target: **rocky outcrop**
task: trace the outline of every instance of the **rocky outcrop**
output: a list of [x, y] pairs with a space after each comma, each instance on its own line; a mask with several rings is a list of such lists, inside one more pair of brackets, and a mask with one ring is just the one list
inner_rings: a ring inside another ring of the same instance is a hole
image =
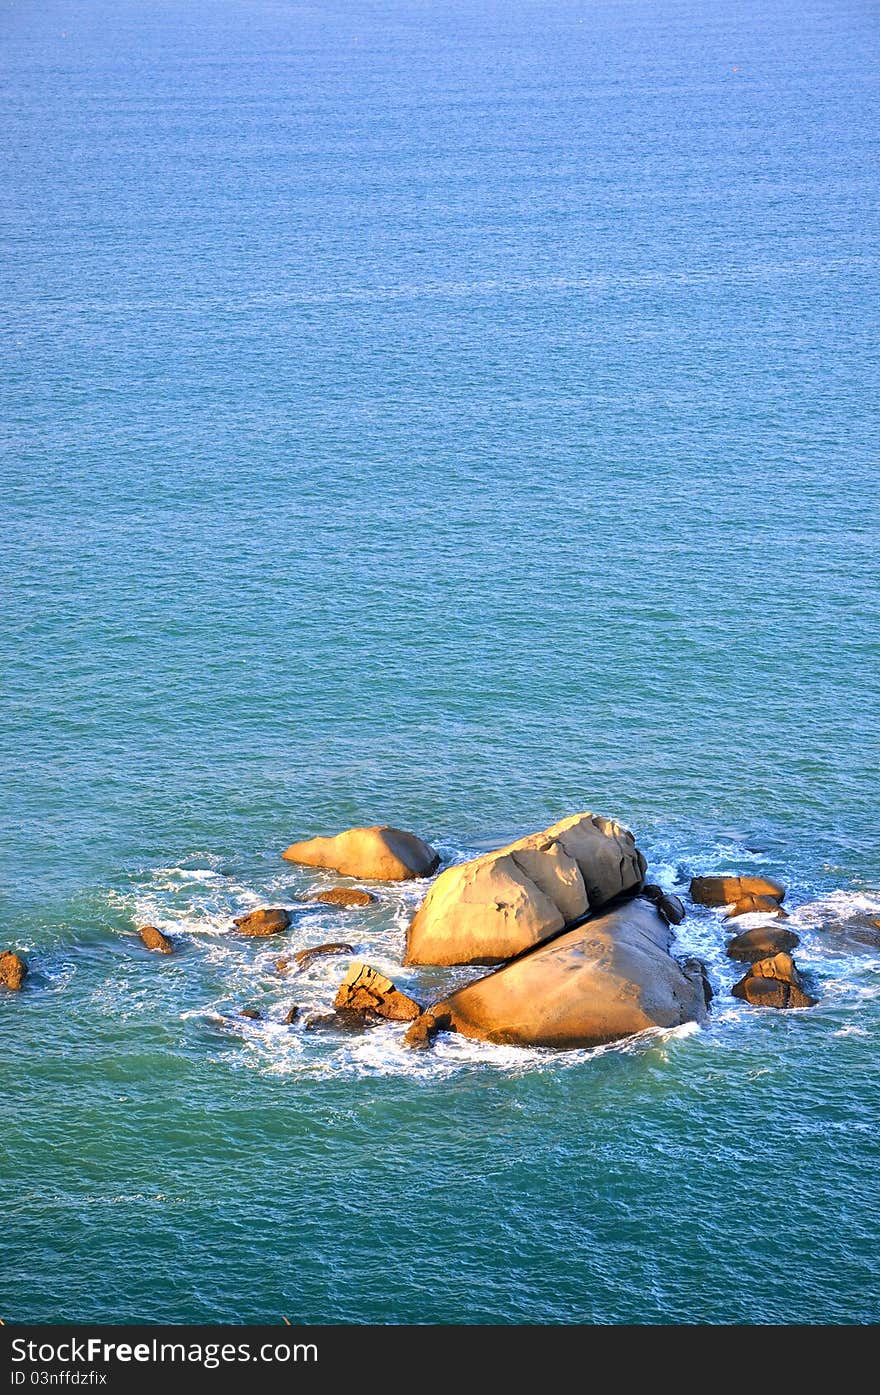
[[240, 933], [253, 937], [265, 937], [282, 932], [288, 928], [291, 922], [290, 912], [282, 908], [260, 908], [240, 917], [234, 919], [234, 923]]
[[339, 989], [334, 1004], [336, 1010], [377, 1013], [382, 1018], [397, 1021], [408, 1021], [417, 1018], [422, 1010], [419, 1004], [398, 989], [393, 982], [374, 968], [361, 962], [355, 962], [350, 967]]
[[439, 856], [433, 848], [416, 835], [384, 825], [351, 829], [332, 837], [316, 837], [306, 841], [291, 844], [281, 856], [287, 860], [305, 865], [335, 870], [342, 875], [368, 880], [404, 880], [426, 877], [432, 874], [439, 864]]
[[775, 898], [765, 895], [749, 894], [738, 899], [732, 906], [725, 919], [729, 921], [746, 914], [761, 913], [784, 919], [788, 918], [787, 913]]
[[316, 903], [325, 904], [346, 908], [364, 907], [375, 902], [377, 898], [373, 894], [361, 889], [347, 888], [335, 888], [317, 893], [311, 900]]
[[565, 1048], [591, 1047], [618, 1040], [652, 1027], [668, 1028], [705, 1018], [706, 1008], [703, 979], [696, 968], [687, 972], [668, 952], [673, 935], [654, 907], [641, 900], [632, 900], [565, 933], [461, 989], [417, 1019], [405, 1038], [413, 1046], [425, 1045], [438, 1030], [450, 1029], [472, 1038], [500, 1044]]
[[775, 955], [753, 963], [747, 975], [731, 988], [733, 995], [754, 1005], [781, 1009], [813, 1007], [817, 1000], [806, 992], [803, 980], [790, 956], [783, 951]]
[[498, 964], [529, 950], [617, 897], [634, 894], [642, 888], [646, 863], [630, 831], [609, 819], [586, 813], [568, 818], [540, 832], [443, 872], [432, 886], [410, 926], [407, 939], [406, 962], [413, 964]]
[[149, 950], [168, 955], [174, 953], [174, 947], [170, 939], [163, 934], [156, 926], [146, 925], [140, 928], [139, 933], [140, 939]]
[[9, 950], [0, 954], [0, 987], [16, 992], [21, 990], [24, 981], [29, 971], [27, 964], [20, 955], [13, 951]]
[[721, 907], [738, 901], [750, 894], [772, 897], [776, 902], [781, 902], [785, 895], [785, 887], [771, 879], [752, 875], [744, 876], [708, 876], [692, 878], [690, 885], [690, 896], [695, 903], [713, 907]]
[[[293, 960], [301, 970], [305, 970], [316, 958], [354, 952], [354, 946], [344, 942], [330, 942], [301, 950], [294, 954]], [[285, 972], [290, 963], [289, 959], [285, 964]]]
[[684, 905], [678, 896], [664, 891], [658, 884], [645, 884], [640, 894], [653, 903], [668, 924], [673, 925], [681, 924], [685, 918], [686, 913]]
[[734, 937], [727, 945], [727, 955], [732, 959], [751, 963], [774, 956], [781, 952], [787, 952], [797, 947], [800, 942], [798, 935], [789, 930], [771, 925], [761, 925], [746, 931]]
[[299, 1016], [300, 1010], [299, 1005], [292, 1005], [288, 1010], [283, 1019], [283, 1023], [286, 1025], [291, 1025]]

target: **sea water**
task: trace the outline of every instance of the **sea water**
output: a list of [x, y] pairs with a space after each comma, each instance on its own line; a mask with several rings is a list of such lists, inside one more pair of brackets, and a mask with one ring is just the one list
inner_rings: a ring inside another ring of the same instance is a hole
[[[298, 4], [283, 0], [11, 0], [2, 7], [2, 293], [2, 939], [31, 963], [25, 992], [0, 994], [4, 1224], [0, 1233], [0, 1318], [52, 1322], [867, 1322], [879, 1317], [880, 951], [846, 949], [822, 926], [857, 912], [879, 916], [878, 829], [878, 9], [866, 0], [354, 0]], [[480, 1045], [447, 1036], [429, 1054], [407, 1052], [396, 1024], [353, 1035], [302, 1026], [331, 1003], [345, 958], [282, 977], [274, 963], [283, 951], [339, 939], [418, 996], [440, 995], [459, 974], [401, 969], [405, 927], [426, 885], [385, 886], [363, 912], [303, 900], [336, 880], [279, 861], [292, 838], [385, 820], [417, 831], [454, 861], [586, 808], [631, 824], [659, 882], [681, 892], [693, 873], [754, 872], [782, 878], [817, 1008], [780, 1014], [736, 1001], [718, 913], [689, 907], [679, 947], [704, 956], [717, 994], [709, 1024], [567, 1055]], [[289, 934], [260, 942], [231, 934], [231, 917], [265, 902], [291, 908]], [[148, 920], [176, 938], [175, 957], [148, 955], [135, 933]]]

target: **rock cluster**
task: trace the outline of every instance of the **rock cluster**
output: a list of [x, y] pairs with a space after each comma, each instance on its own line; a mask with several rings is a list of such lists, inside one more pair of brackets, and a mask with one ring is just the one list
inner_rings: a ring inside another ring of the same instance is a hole
[[[726, 947], [729, 958], [751, 964], [748, 972], [731, 990], [734, 996], [753, 1005], [781, 1009], [812, 1007], [818, 1001], [807, 993], [803, 980], [788, 952], [801, 942], [795, 933], [773, 924], [762, 924], [735, 935]], [[691, 898], [702, 905], [730, 910], [725, 919], [726, 924], [742, 915], [758, 912], [778, 918], [788, 918], [781, 904], [786, 888], [771, 879], [754, 876], [693, 877], [690, 886]]]

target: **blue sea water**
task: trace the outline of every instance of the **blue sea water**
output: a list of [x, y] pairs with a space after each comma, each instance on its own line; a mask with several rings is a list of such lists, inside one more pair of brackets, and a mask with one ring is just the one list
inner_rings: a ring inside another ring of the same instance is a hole
[[[2, 441], [2, 937], [32, 964], [26, 992], [0, 995], [4, 1224], [0, 1233], [0, 1315], [8, 1321], [619, 1322], [867, 1322], [879, 1319], [880, 952], [844, 952], [823, 927], [830, 916], [879, 911], [877, 788], [880, 703], [877, 492], [880, 415], [878, 144], [880, 10], [867, 0], [314, 0], [4, 0], [0, 13]], [[365, 913], [307, 907], [297, 899], [334, 880], [278, 861], [292, 837], [384, 820], [417, 830], [453, 860], [586, 807], [630, 822], [660, 882], [681, 889], [692, 872], [761, 870], [782, 878], [819, 1007], [783, 1015], [738, 1003], [717, 915], [691, 908], [681, 942], [705, 956], [718, 994], [709, 1026], [561, 1056], [445, 1040], [429, 1055], [406, 1053], [392, 1024], [353, 1038], [282, 1026], [286, 1006], [330, 1003], [341, 962], [281, 980], [277, 947], [230, 935], [231, 916], [266, 901], [292, 907], [291, 947], [344, 938], [403, 985], [427, 995], [440, 981], [399, 967], [405, 926], [424, 886], [388, 887]], [[147, 919], [179, 937], [174, 959], [146, 955], [134, 932]], [[259, 1023], [235, 1018], [244, 1002], [264, 1010]]]

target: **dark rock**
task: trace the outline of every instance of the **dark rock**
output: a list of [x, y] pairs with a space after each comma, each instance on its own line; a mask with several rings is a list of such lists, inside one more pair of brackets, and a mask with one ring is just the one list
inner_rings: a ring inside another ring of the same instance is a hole
[[253, 1008], [242, 1008], [239, 1015], [243, 1018], [254, 1020], [262, 1020], [262, 1013], [257, 1009]]
[[172, 942], [160, 931], [152, 925], [145, 925], [140, 928], [139, 932], [140, 938], [148, 949], [165, 954], [171, 954], [175, 951]]
[[827, 947], [837, 951], [858, 951], [866, 949], [880, 950], [880, 920], [869, 915], [856, 914], [852, 916], [835, 919], [822, 924], [820, 932], [824, 939]]
[[[322, 956], [335, 955], [355, 952], [353, 946], [344, 942], [331, 942], [298, 951], [293, 957], [300, 970], [305, 970], [317, 958]], [[284, 961], [287, 966], [290, 961]], [[282, 961], [279, 961], [279, 968]]]
[[372, 894], [364, 890], [349, 888], [335, 888], [318, 893], [311, 899], [316, 903], [332, 905], [347, 908], [363, 907], [375, 902], [377, 898]]
[[743, 897], [750, 894], [772, 897], [775, 901], [780, 902], [785, 898], [785, 887], [771, 879], [747, 874], [746, 876], [718, 876], [696, 877], [690, 881], [690, 898], [698, 904], [721, 907], [739, 900]]
[[24, 980], [29, 971], [26, 963], [16, 952], [10, 950], [0, 953], [0, 985], [11, 991], [20, 991]]
[[289, 912], [282, 908], [261, 908], [234, 919], [234, 924], [241, 933], [253, 937], [264, 937], [284, 931], [289, 927], [291, 920]]
[[363, 1012], [343, 1009], [331, 1012], [310, 1014], [304, 1023], [305, 1030], [322, 1032], [329, 1031], [342, 1031], [348, 1033], [360, 1033], [369, 1027], [381, 1024], [384, 1019], [374, 1012]]
[[283, 1020], [285, 1025], [290, 1025], [298, 1018], [300, 1011], [299, 1005], [292, 1005], [288, 1010]]
[[337, 1009], [377, 1013], [380, 1017], [396, 1021], [410, 1021], [418, 1017], [422, 1011], [420, 1005], [397, 988], [392, 981], [371, 966], [355, 961], [350, 967], [338, 991], [334, 1004]]
[[784, 919], [788, 918], [788, 914], [774, 897], [763, 895], [749, 894], [738, 899], [733, 905], [725, 920], [729, 921], [745, 914], [762, 913]]
[[658, 884], [646, 884], [642, 889], [640, 895], [654, 904], [667, 923], [671, 925], [678, 925], [684, 921], [686, 913], [685, 908], [680, 898], [673, 894], [666, 892]]
[[799, 936], [792, 931], [773, 925], [761, 925], [746, 931], [734, 937], [727, 945], [727, 955], [734, 960], [752, 962], [773, 956], [780, 952], [787, 952], [797, 947], [800, 943]]
[[697, 957], [689, 957], [682, 962], [683, 970], [688, 978], [699, 984], [703, 995], [706, 1007], [708, 1008], [715, 995], [710, 981], [705, 963]]

